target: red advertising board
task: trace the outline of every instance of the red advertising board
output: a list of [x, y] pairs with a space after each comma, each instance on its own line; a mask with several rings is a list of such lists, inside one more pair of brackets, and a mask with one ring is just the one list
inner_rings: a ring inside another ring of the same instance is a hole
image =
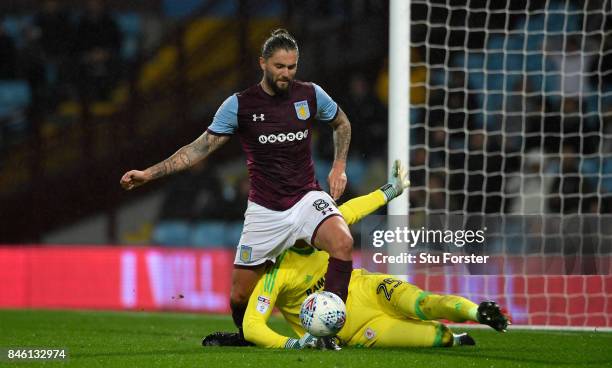
[[[185, 249], [146, 247], [5, 246], [0, 248], [0, 308], [63, 308], [96, 309], [173, 310], [221, 313], [229, 312], [229, 296], [234, 251], [229, 249]], [[490, 298], [496, 300], [510, 311], [515, 324], [612, 327], [612, 275], [525, 275], [521, 274], [478, 276], [419, 273], [409, 277], [410, 281], [431, 292], [462, 295], [476, 301]], [[356, 265], [360, 257], [356, 254]]]
[[226, 250], [207, 250], [147, 248], [101, 247], [0, 247], [0, 307], [84, 308], [107, 309], [187, 310], [213, 312], [225, 312], [229, 310], [228, 301], [233, 253]]

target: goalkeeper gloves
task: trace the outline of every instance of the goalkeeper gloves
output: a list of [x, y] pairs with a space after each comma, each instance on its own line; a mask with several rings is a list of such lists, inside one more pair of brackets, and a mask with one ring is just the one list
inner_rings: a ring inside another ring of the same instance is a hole
[[392, 168], [390, 177], [389, 182], [381, 187], [380, 189], [384, 194], [388, 202], [402, 194], [404, 190], [410, 186], [410, 182], [408, 179], [408, 175], [407, 170], [402, 164], [400, 160], [395, 160]]
[[285, 349], [294, 349], [313, 348], [317, 348], [317, 337], [314, 336], [306, 332], [299, 340], [294, 338], [289, 338], [285, 345]]

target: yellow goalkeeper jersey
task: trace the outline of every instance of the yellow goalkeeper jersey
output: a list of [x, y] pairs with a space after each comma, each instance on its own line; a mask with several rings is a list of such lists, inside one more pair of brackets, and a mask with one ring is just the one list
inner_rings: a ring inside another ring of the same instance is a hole
[[[324, 277], [327, 270], [329, 254], [323, 251], [316, 251], [312, 248], [299, 248], [293, 247], [286, 251], [278, 257], [274, 265], [270, 265], [266, 272], [258, 282], [250, 298], [243, 324], [246, 339], [259, 346], [270, 348], [283, 348], [290, 337], [280, 335], [267, 326], [267, 322], [275, 306], [279, 309], [294, 331], [300, 336], [305, 333], [299, 319], [299, 315], [302, 302], [308, 295], [324, 288]], [[365, 308], [363, 301], [371, 298], [360, 296], [366, 291], [373, 288], [364, 288], [367, 271], [358, 269], [352, 272], [347, 303], [348, 316], [345, 326], [338, 335], [341, 340], [350, 341], [362, 328], [360, 321], [371, 319], [383, 313], [379, 308]], [[365, 196], [354, 199], [339, 207], [340, 211], [349, 225], [353, 223], [387, 203], [382, 191], [378, 190]]]

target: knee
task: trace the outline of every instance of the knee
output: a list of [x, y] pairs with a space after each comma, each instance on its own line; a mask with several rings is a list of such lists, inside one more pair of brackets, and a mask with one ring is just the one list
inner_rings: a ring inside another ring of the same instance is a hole
[[[416, 306], [417, 311], [417, 315], [423, 320], [435, 320], [435, 313], [434, 309], [436, 305], [439, 305], [439, 302], [442, 296], [437, 294], [433, 294], [425, 292], [424, 296], [418, 298], [418, 303]], [[423, 293], [423, 291], [420, 292]]]
[[343, 234], [331, 245], [330, 250], [330, 255], [337, 258], [343, 259], [348, 258], [348, 259], [352, 258], [353, 243], [354, 243], [352, 236], [350, 234]]
[[230, 304], [233, 306], [243, 306], [247, 305], [250, 297], [250, 290], [245, 290], [241, 288], [237, 287], [232, 287], [232, 289], [230, 295]]

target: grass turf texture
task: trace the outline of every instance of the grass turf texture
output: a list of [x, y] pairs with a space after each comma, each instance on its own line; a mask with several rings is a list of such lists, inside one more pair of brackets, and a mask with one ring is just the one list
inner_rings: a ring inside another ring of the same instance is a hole
[[[15, 363], [0, 359], [0, 366], [13, 367], [25, 366], [104, 367], [253, 367], [261, 368], [282, 367], [419, 367], [592, 367], [612, 367], [612, 333], [509, 330], [505, 335], [489, 330], [474, 329], [470, 332], [478, 343], [473, 347], [412, 349], [383, 349], [345, 348], [339, 352], [306, 350], [302, 351], [270, 350], [255, 348], [204, 348], [200, 345], [202, 336], [217, 330], [233, 330], [231, 319], [226, 316], [168, 313], [74, 311], [0, 310], [0, 348], [68, 348], [69, 361]], [[270, 325], [278, 331], [290, 334], [288, 326], [281, 319], [275, 318]]]

